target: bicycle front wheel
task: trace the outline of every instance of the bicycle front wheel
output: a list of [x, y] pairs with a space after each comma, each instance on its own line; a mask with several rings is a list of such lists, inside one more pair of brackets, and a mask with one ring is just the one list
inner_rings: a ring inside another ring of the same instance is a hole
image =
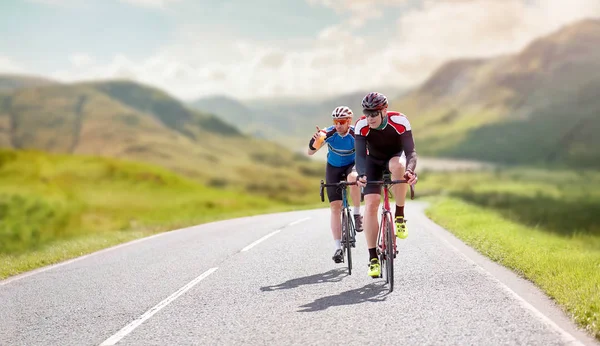
[[385, 241], [386, 273], [387, 277], [387, 281], [389, 285], [389, 292], [392, 292], [394, 287], [394, 243], [395, 237], [392, 220], [391, 219], [391, 214], [387, 213], [386, 218]]
[[349, 224], [350, 220], [348, 216], [349, 213], [346, 211], [342, 211], [342, 238], [344, 242], [343, 246], [345, 250], [347, 258], [348, 274], [351, 275], [352, 268], [351, 255], [351, 244], [350, 229]]
[[356, 245], [353, 244], [355, 244], [354, 225], [349, 211], [348, 209], [346, 213], [347, 225], [347, 234], [346, 243], [348, 248], [347, 252], [347, 256], [349, 275], [351, 275], [352, 267], [352, 263], [351, 248]]

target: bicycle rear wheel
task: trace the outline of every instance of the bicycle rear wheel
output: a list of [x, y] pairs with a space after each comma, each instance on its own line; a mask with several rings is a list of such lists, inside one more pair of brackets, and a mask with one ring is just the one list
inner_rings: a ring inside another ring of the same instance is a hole
[[[379, 225], [377, 239], [377, 243], [376, 249], [379, 259], [380, 264], [380, 268], [384, 268], [386, 265], [386, 249], [385, 251], [386, 245], [385, 227], [386, 221], [385, 214], [382, 214], [381, 222]], [[384, 275], [383, 270], [380, 270], [379, 278], [385, 278], [387, 284], [388, 280], [387, 275]]]
[[352, 269], [351, 254], [351, 244], [349, 222], [350, 222], [347, 211], [342, 211], [342, 237], [344, 241], [343, 246], [345, 250], [348, 261], [347, 260], [348, 272], [350, 276]]
[[351, 275], [352, 265], [352, 263], [351, 248], [354, 247], [355, 242], [354, 229], [354, 225], [349, 210], [346, 211], [347, 218], [346, 216], [347, 222], [347, 248], [348, 246], [347, 257], [348, 263], [349, 275]]
[[389, 285], [389, 292], [392, 293], [394, 286], [394, 240], [395, 234], [392, 225], [391, 214], [387, 213], [386, 217], [385, 240], [385, 246], [386, 268], [386, 272], [387, 280], [386, 280]]

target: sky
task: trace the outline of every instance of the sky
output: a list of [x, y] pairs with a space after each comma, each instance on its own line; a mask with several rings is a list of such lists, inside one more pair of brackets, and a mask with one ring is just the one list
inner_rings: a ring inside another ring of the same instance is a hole
[[0, 73], [34, 74], [65, 82], [98, 79], [126, 78], [161, 88], [174, 96], [187, 101], [206, 96], [223, 95], [243, 100], [274, 97], [328, 97], [360, 90], [388, 87], [408, 88], [420, 84], [439, 66], [450, 59], [490, 57], [518, 52], [534, 39], [552, 32], [569, 23], [586, 18], [600, 18], [600, 0], [527, 0], [152, 0], [2, 0], [0, 4]]

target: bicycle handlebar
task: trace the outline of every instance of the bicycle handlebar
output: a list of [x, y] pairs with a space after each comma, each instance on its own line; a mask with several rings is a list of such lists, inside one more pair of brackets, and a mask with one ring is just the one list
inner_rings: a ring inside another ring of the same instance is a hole
[[324, 202], [324, 188], [327, 187], [345, 187], [349, 185], [358, 185], [356, 184], [358, 183], [354, 182], [341, 181], [337, 183], [327, 183], [327, 184], [322, 180], [321, 179], [320, 192], [321, 201]]
[[[404, 183], [408, 183], [408, 181], [406, 180], [382, 180], [378, 181], [367, 181], [366, 185], [390, 185]], [[414, 185], [410, 185], [411, 199], [412, 200], [414, 200]]]
[[321, 185], [324, 187], [341, 187], [351, 185], [357, 185], [357, 183], [355, 182], [350, 182], [340, 181], [342, 182], [334, 183], [323, 183], [322, 181]]
[[[324, 187], [344, 187], [353, 185], [357, 185], [357, 182], [353, 182], [341, 181], [337, 183], [325, 183], [321, 179], [320, 193], [321, 201], [324, 202]], [[381, 180], [379, 181], [367, 181], [366, 185], [390, 185], [403, 183], [407, 183], [407, 180]], [[414, 185], [410, 185], [411, 196], [411, 200], [414, 200]]]
[[406, 183], [409, 181], [405, 180], [382, 180], [378, 181], [367, 181], [366, 185], [386, 185], [384, 184], [390, 185], [402, 183]]

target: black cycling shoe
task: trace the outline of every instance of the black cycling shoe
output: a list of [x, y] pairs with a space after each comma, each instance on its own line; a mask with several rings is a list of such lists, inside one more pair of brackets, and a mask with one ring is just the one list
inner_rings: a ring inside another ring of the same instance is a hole
[[341, 263], [343, 260], [343, 253], [342, 249], [337, 249], [335, 252], [333, 257], [331, 258], [333, 259], [335, 263]]
[[362, 223], [363, 217], [360, 215], [355, 214], [354, 216], [355, 222], [355, 226], [356, 232], [361, 232], [363, 231], [363, 227]]

